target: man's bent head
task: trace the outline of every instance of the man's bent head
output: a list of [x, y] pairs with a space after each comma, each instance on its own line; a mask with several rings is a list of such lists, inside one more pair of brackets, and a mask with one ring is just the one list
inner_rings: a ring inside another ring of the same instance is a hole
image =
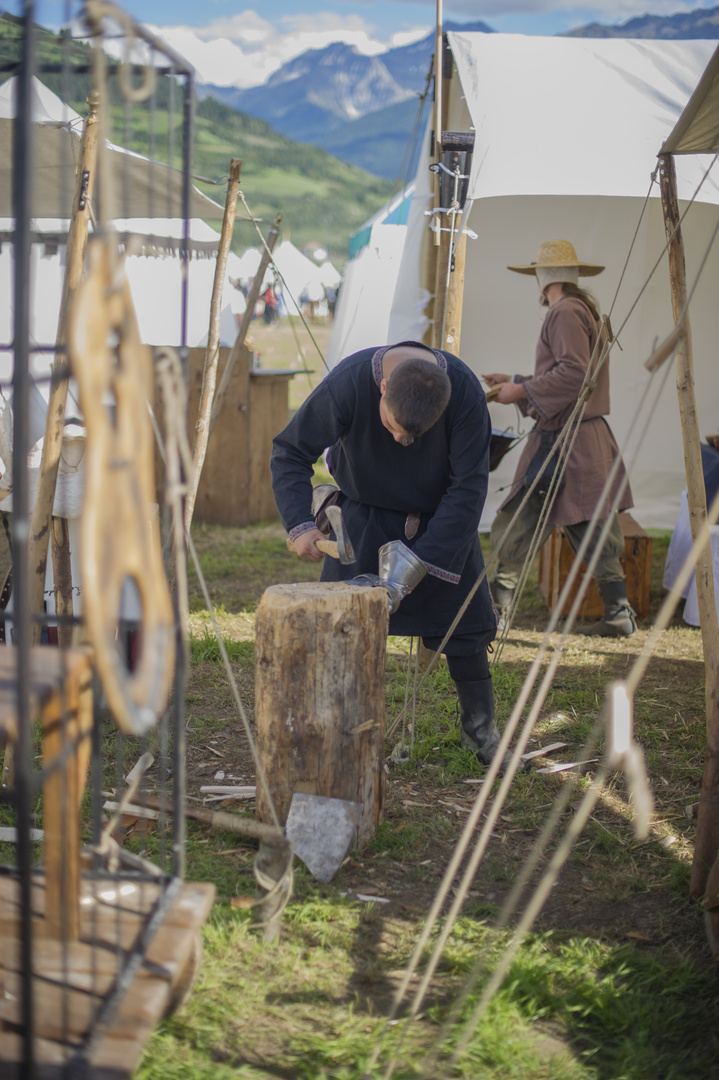
[[421, 359], [407, 359], [398, 364], [387, 380], [382, 402], [397, 427], [410, 441], [426, 432], [437, 422], [449, 403], [451, 388], [449, 376], [432, 361]]

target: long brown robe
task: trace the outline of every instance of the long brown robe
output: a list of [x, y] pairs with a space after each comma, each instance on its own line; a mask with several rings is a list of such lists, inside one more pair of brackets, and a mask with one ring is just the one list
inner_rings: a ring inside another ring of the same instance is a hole
[[[565, 296], [548, 309], [536, 350], [534, 375], [528, 377], [516, 376], [514, 380], [522, 382], [526, 397], [517, 403], [522, 413], [538, 421], [526, 441], [508, 500], [520, 490], [529, 464], [540, 443], [539, 431], [558, 431], [563, 428], [572, 411], [591, 365], [597, 384], [590, 397], [566, 467], [564, 487], [557, 498], [548, 519], [555, 525], [570, 525], [589, 520], [594, 512], [615, 459], [620, 453], [612, 432], [604, 418], [610, 411], [609, 388], [609, 361], [600, 362], [605, 333], [581, 299]], [[608, 516], [614, 495], [626, 476], [623, 461], [610, 491], [602, 503], [601, 517]], [[624, 511], [634, 504], [628, 483], [618, 508]]]

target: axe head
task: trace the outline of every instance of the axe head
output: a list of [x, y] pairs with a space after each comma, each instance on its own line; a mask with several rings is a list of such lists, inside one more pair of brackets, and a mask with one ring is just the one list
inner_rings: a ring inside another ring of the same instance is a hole
[[325, 507], [324, 511], [329, 521], [335, 536], [338, 548], [339, 562], [344, 565], [347, 565], [355, 562], [356, 558], [353, 547], [345, 527], [341, 508], [335, 505]]

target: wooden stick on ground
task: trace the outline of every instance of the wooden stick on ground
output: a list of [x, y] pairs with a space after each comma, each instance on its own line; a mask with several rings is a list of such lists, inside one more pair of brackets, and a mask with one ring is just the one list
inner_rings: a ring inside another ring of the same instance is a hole
[[[193, 807], [186, 805], [182, 808], [186, 818], [206, 824], [215, 829], [234, 833], [258, 840], [272, 837], [283, 836], [282, 832], [275, 827], [252, 819], [229, 813]], [[174, 805], [170, 800], [155, 796], [143, 794], [137, 797], [137, 803], [169, 814], [174, 814]]]

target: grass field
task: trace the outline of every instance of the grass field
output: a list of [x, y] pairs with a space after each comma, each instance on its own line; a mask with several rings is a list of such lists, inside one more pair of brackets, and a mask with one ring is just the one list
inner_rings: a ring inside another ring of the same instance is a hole
[[[599, 766], [557, 773], [539, 772], [554, 760], [573, 761], [602, 711], [607, 684], [626, 675], [642, 648], [663, 595], [661, 581], [669, 534], [653, 533], [651, 616], [628, 641], [570, 636], [529, 744], [533, 751], [560, 740], [568, 746], [515, 778], [419, 1012], [410, 1024], [404, 1005], [389, 1026], [385, 1021], [485, 772], [459, 744], [456, 697], [444, 663], [430, 675], [418, 693], [413, 744], [407, 731], [403, 754], [395, 754], [400, 729], [388, 743], [384, 818], [368, 848], [352, 852], [330, 885], [320, 884], [296, 861], [294, 896], [284, 915], [281, 940], [269, 946], [252, 926], [254, 845], [198, 826], [189, 826], [188, 874], [217, 884], [218, 900], [204, 935], [205, 958], [195, 990], [184, 1009], [161, 1024], [143, 1059], [140, 1077], [352, 1080], [459, 1076], [472, 1080], [703, 1080], [713, 1074], [719, 1045], [716, 1022], [719, 988], [704, 929], [702, 904], [687, 895], [695, 824], [685, 811], [698, 799], [705, 743], [704, 674], [700, 634], [675, 617], [663, 637], [635, 698], [635, 729], [644, 753], [655, 805], [648, 837], [638, 840], [633, 831], [634, 812], [624, 775], [613, 771], [486, 1015], [456, 1065], [449, 1064], [466, 1020], [507, 949], [514, 929]], [[280, 524], [271, 521], [244, 530], [196, 524], [192, 532], [250, 723], [254, 712], [254, 613], [263, 589], [271, 584], [317, 578], [320, 569], [287, 553]], [[199, 788], [218, 768], [246, 784], [254, 781], [253, 765], [220, 663], [218, 649], [194, 571], [191, 575], [191, 669], [187, 687], [188, 796], [199, 803]], [[494, 674], [499, 724], [503, 728], [541, 641], [548, 614], [534, 574]], [[322, 373], [316, 356], [288, 334], [256, 327], [255, 346], [271, 366], [309, 366], [316, 374], [296, 377], [295, 405]], [[508, 926], [495, 928], [505, 901], [536, 845], [551, 809], [562, 795], [568, 802]], [[388, 642], [385, 688], [388, 727], [399, 715], [405, 702], [410, 642], [396, 637]], [[420, 973], [443, 929], [459, 885], [455, 878], [423, 952]], [[452, 1024], [446, 1022], [479, 957], [484, 964]], [[320, 341], [330, 331], [313, 327]], [[591, 757], [603, 756], [603, 739]]]
[[[569, 1080], [697, 1080], [711, 1075], [719, 1041], [714, 1020], [719, 991], [702, 924], [702, 905], [687, 896], [694, 827], [684, 808], [697, 800], [704, 746], [703, 667], [699, 634], [676, 618], [666, 634], [635, 699], [636, 730], [644, 750], [656, 806], [648, 839], [636, 840], [624, 778], [613, 774], [494, 1002], [455, 1072], [446, 1070], [460, 1024], [444, 1034], [443, 1023], [479, 953], [485, 956], [480, 989], [507, 947], [511, 930], [493, 931], [494, 922], [555, 801], [569, 783], [575, 787], [561, 825], [566, 825], [594, 774], [528, 772], [516, 778], [419, 1016], [407, 1032], [402, 1022], [385, 1029], [383, 1021], [474, 798], [483, 771], [459, 745], [455, 694], [444, 665], [431, 675], [418, 696], [414, 749], [404, 761], [388, 761], [385, 817], [368, 849], [353, 852], [330, 885], [321, 885], [297, 862], [294, 897], [285, 914], [281, 942], [266, 945], [243, 904], [253, 893], [253, 844], [191, 825], [187, 851], [190, 877], [215, 881], [220, 896], [205, 934], [205, 960], [194, 993], [183, 1011], [162, 1024], [145, 1055], [140, 1077], [319, 1077], [360, 1080], [370, 1055], [381, 1037], [380, 1065], [370, 1075], [382, 1077], [401, 1041], [394, 1077], [454, 1076], [500, 1080], [523, 1076]], [[212, 590], [247, 714], [253, 716], [253, 613], [264, 585], [316, 576], [316, 569], [287, 553], [280, 525], [269, 523], [244, 530], [195, 525], [194, 538]], [[199, 801], [199, 786], [216, 767], [252, 783], [253, 768], [224, 680], [207, 613], [195, 599], [191, 619], [192, 668], [187, 690], [188, 792]], [[529, 748], [563, 740], [562, 760], [573, 760], [602, 708], [606, 684], [624, 675], [647, 637], [649, 622], [628, 642], [571, 637]], [[535, 580], [494, 673], [500, 727], [505, 722], [538, 646], [547, 614]], [[387, 655], [386, 694], [388, 725], [404, 705], [409, 641], [391, 638]], [[661, 574], [668, 536], [654, 535], [652, 614], [661, 600]], [[559, 842], [555, 835], [531, 880], [535, 883]], [[441, 1054], [426, 1075], [427, 1056], [433, 1048]], [[473, 990], [462, 1012], [466, 1016], [478, 997]], [[443, 925], [441, 918], [427, 947], [431, 947]]]

